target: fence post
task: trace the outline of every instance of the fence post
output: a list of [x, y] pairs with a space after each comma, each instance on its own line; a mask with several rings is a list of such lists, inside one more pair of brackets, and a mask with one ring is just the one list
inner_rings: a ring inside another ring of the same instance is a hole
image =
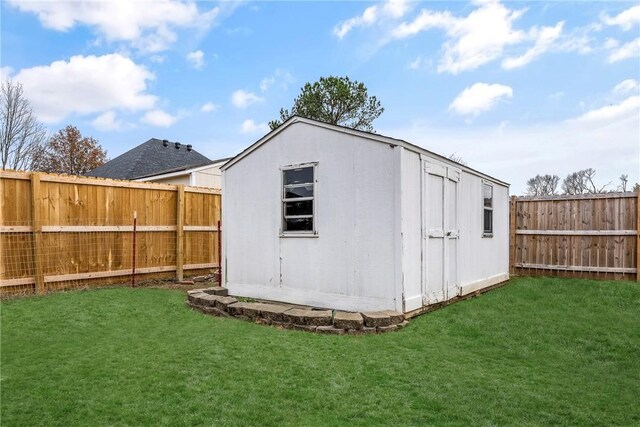
[[636, 281], [640, 283], [640, 191], [637, 192], [636, 214], [637, 218], [636, 225]]
[[217, 259], [218, 265], [219, 281], [219, 285], [222, 286], [222, 258], [221, 249], [222, 245], [221, 243], [222, 235], [221, 222], [219, 219], [217, 222], [218, 234], [217, 232], [218, 242], [218, 249], [217, 247], [218, 255]]
[[515, 274], [516, 250], [516, 228], [517, 224], [516, 211], [517, 197], [512, 195], [510, 199], [509, 230], [509, 269], [511, 274]]
[[184, 280], [183, 274], [183, 248], [184, 204], [184, 184], [178, 184], [177, 189], [177, 209], [176, 213], [177, 217], [176, 240], [176, 272], [177, 280], [180, 281]]
[[133, 223], [132, 246], [132, 266], [131, 287], [135, 287], [136, 264], [136, 239], [137, 217], [137, 211], [134, 211], [133, 216]]
[[31, 205], [31, 214], [33, 238], [33, 262], [36, 290], [37, 294], [43, 294], [46, 292], [42, 268], [42, 229], [41, 208], [42, 202], [40, 191], [40, 174], [35, 172], [30, 175]]

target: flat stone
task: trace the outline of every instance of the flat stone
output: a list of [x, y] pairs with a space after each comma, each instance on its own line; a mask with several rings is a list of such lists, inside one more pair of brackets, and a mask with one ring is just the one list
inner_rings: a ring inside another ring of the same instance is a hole
[[409, 324], [409, 321], [405, 320], [403, 322], [396, 325], [398, 329], [401, 329], [405, 327]]
[[214, 295], [204, 294], [200, 294], [195, 297], [195, 303], [199, 304], [203, 306], [210, 306], [214, 307], [216, 304], [217, 299], [218, 301], [218, 297]]
[[294, 325], [288, 322], [272, 321], [271, 325], [277, 327], [277, 328], [288, 329], [292, 329]]
[[305, 331], [312, 332], [316, 331], [317, 326], [313, 325], [301, 325], [293, 324], [293, 329], [296, 330], [300, 330]]
[[360, 329], [364, 326], [362, 314], [358, 313], [346, 312], [339, 311], [335, 313], [333, 323], [336, 328], [349, 329]]
[[301, 325], [328, 326], [332, 325], [332, 310], [313, 310], [294, 308], [284, 312], [284, 319], [289, 321], [294, 324]]
[[333, 326], [319, 326], [316, 328], [316, 332], [326, 334], [340, 335], [344, 335], [346, 333], [345, 329], [339, 328], [337, 328]]
[[229, 304], [227, 307], [228, 313], [235, 316], [239, 316], [243, 315], [243, 310], [245, 306], [246, 305], [250, 303], [241, 302], [237, 302], [235, 303]]
[[197, 289], [189, 290], [187, 291], [187, 295], [197, 294], [200, 293], [204, 293], [205, 288], [200, 288], [202, 289]]
[[377, 331], [380, 333], [394, 331], [398, 329], [397, 325], [391, 325], [387, 326], [379, 326], [377, 327]]
[[264, 309], [268, 309], [268, 304], [260, 303], [246, 303], [242, 310], [242, 314], [250, 318], [256, 318], [261, 317], [261, 311]]
[[362, 328], [362, 332], [365, 334], [375, 334], [377, 331], [378, 330], [374, 327], [369, 327], [365, 326]]
[[361, 335], [364, 333], [362, 329], [348, 329], [344, 332], [348, 335]]
[[284, 314], [286, 311], [291, 309], [291, 306], [288, 306], [276, 304], [262, 304], [265, 306], [261, 310], [261, 316], [272, 321], [281, 322], [285, 321]]
[[216, 308], [226, 311], [228, 310], [228, 306], [231, 304], [237, 303], [237, 299], [233, 297], [225, 296], [218, 296], [217, 299], [216, 304]]
[[208, 295], [202, 292], [198, 291], [196, 292], [192, 292], [188, 293], [187, 298], [188, 296], [188, 301], [195, 304], [196, 303], [197, 303], [198, 298], [202, 296], [203, 297]]
[[362, 315], [364, 319], [364, 325], [371, 327], [387, 326], [391, 325], [391, 319], [388, 314], [380, 311], [375, 311], [373, 312], [363, 312]]
[[194, 283], [194, 281], [190, 280], [184, 280], [177, 282], [182, 285], [193, 285]]
[[190, 279], [194, 282], [204, 282], [208, 280], [209, 278], [209, 277], [205, 275], [203, 276], [197, 276]]
[[204, 292], [211, 295], [226, 296], [228, 296], [228, 289], [223, 287], [217, 286], [213, 287], [212, 287], [204, 289]]
[[385, 310], [381, 312], [388, 314], [391, 320], [391, 324], [398, 324], [402, 323], [405, 319], [404, 318], [404, 314], [393, 310]]

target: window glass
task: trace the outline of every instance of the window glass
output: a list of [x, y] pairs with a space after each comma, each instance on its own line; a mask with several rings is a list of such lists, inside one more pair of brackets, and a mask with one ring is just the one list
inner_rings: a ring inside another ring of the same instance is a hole
[[297, 202], [285, 202], [285, 217], [290, 216], [313, 215], [313, 210], [312, 199], [307, 201]]
[[313, 218], [290, 218], [285, 220], [285, 231], [313, 231]]
[[290, 169], [284, 171], [284, 185], [298, 184], [307, 183], [313, 183], [313, 167], [303, 167], [305, 168]]
[[484, 233], [487, 234], [491, 234], [492, 232], [492, 222], [493, 218], [492, 211], [490, 210], [485, 210], [484, 213]]
[[282, 213], [283, 217], [282, 228], [283, 232], [313, 232], [314, 196], [314, 166], [306, 166], [298, 168], [283, 170], [283, 202]]
[[313, 185], [302, 185], [304, 186], [289, 187], [285, 187], [284, 194], [284, 198], [287, 199], [305, 197], [313, 197]]
[[492, 206], [493, 191], [493, 187], [491, 185], [485, 184], [484, 185], [484, 206], [487, 207], [491, 208]]
[[483, 186], [483, 234], [490, 237], [493, 232], [493, 186], [485, 183]]

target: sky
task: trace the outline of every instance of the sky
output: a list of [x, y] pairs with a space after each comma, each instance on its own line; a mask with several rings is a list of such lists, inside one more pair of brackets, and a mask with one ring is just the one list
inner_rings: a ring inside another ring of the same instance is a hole
[[267, 2], [158, 0], [154, 1], [41, 1], [3, 0], [0, 4], [1, 21], [0, 62], [2, 78], [20, 82], [39, 120], [53, 133], [69, 124], [98, 140], [112, 158], [153, 137], [189, 144], [211, 159], [233, 156], [268, 132], [267, 122], [277, 118], [280, 108], [290, 108], [302, 85], [327, 75], [344, 76], [363, 82], [386, 110], [373, 124], [377, 133], [406, 140], [440, 154], [460, 156], [468, 165], [511, 184], [511, 194], [524, 194], [527, 179], [538, 174], [557, 174], [562, 178], [578, 169], [595, 168], [597, 183], [616, 190], [620, 174], [628, 174], [631, 183], [640, 181], [640, 3], [619, 1], [600, 2], [501, 2], [496, 0], [441, 2], [383, 1]]

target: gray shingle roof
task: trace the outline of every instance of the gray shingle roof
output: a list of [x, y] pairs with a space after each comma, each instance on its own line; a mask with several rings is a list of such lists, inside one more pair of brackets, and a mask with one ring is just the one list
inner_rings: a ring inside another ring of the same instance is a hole
[[91, 176], [116, 179], [134, 179], [140, 177], [154, 175], [164, 171], [195, 167], [210, 164], [211, 160], [194, 150], [189, 151], [184, 143], [177, 150], [174, 142], [168, 142], [168, 146], [164, 147], [163, 140], [152, 138], [115, 158], [103, 165], [87, 173], [86, 176]]

